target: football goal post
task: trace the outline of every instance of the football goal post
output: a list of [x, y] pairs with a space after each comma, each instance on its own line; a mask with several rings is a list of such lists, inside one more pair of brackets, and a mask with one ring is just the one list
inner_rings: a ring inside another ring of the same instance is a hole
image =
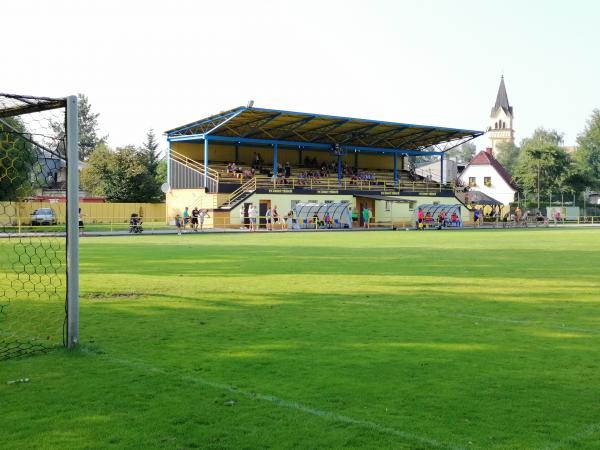
[[0, 94], [0, 361], [51, 350], [62, 346], [73, 347], [79, 342], [78, 230], [79, 192], [78, 106], [76, 96], [53, 98], [6, 94]]

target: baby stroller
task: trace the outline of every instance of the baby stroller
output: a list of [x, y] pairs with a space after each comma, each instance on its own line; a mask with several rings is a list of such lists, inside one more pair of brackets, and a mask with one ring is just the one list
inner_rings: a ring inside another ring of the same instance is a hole
[[141, 233], [143, 232], [142, 223], [143, 223], [141, 217], [137, 216], [139, 215], [134, 213], [131, 216], [129, 224], [130, 225], [129, 229], [129, 233], [133, 233], [136, 234]]

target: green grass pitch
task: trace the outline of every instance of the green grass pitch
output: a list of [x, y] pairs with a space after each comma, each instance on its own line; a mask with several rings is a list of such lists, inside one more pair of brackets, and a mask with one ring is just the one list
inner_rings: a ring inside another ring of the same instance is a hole
[[[59, 351], [0, 363], [0, 448], [7, 449], [252, 449], [256, 448], [531, 449], [600, 449], [600, 230], [543, 229], [494, 231], [213, 234], [84, 238], [81, 243], [81, 348], [75, 352]], [[28, 383], [7, 382], [28, 377]]]

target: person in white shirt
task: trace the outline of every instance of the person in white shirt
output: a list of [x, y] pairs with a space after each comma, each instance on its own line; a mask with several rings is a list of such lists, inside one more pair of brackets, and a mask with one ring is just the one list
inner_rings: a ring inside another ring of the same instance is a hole
[[240, 225], [241, 223], [240, 229], [246, 229], [245, 222], [246, 215], [245, 214], [245, 206], [243, 203], [240, 208]]
[[248, 209], [248, 215], [250, 219], [251, 231], [256, 231], [257, 227], [257, 216], [258, 214], [256, 208], [251, 204]]

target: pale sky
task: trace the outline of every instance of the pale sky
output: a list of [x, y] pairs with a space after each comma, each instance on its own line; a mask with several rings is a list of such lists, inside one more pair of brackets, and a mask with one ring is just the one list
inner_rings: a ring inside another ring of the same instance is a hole
[[[0, 92], [50, 96], [63, 96], [80, 92], [88, 95], [94, 111], [100, 113], [101, 132], [109, 135], [109, 145], [141, 144], [149, 127], [157, 133], [254, 100], [257, 107], [281, 109], [420, 124], [484, 130], [503, 73], [510, 103], [514, 107], [517, 142], [539, 126], [565, 132], [565, 143], [572, 146], [594, 108], [600, 108], [600, 26], [600, 2], [593, 0], [512, 0], [494, 1], [472, 0], [413, 0], [179, 1], [119, 1], [21, 0], [2, 3], [0, 35], [3, 43], [0, 76]], [[487, 145], [486, 137], [475, 140], [480, 149]]]

